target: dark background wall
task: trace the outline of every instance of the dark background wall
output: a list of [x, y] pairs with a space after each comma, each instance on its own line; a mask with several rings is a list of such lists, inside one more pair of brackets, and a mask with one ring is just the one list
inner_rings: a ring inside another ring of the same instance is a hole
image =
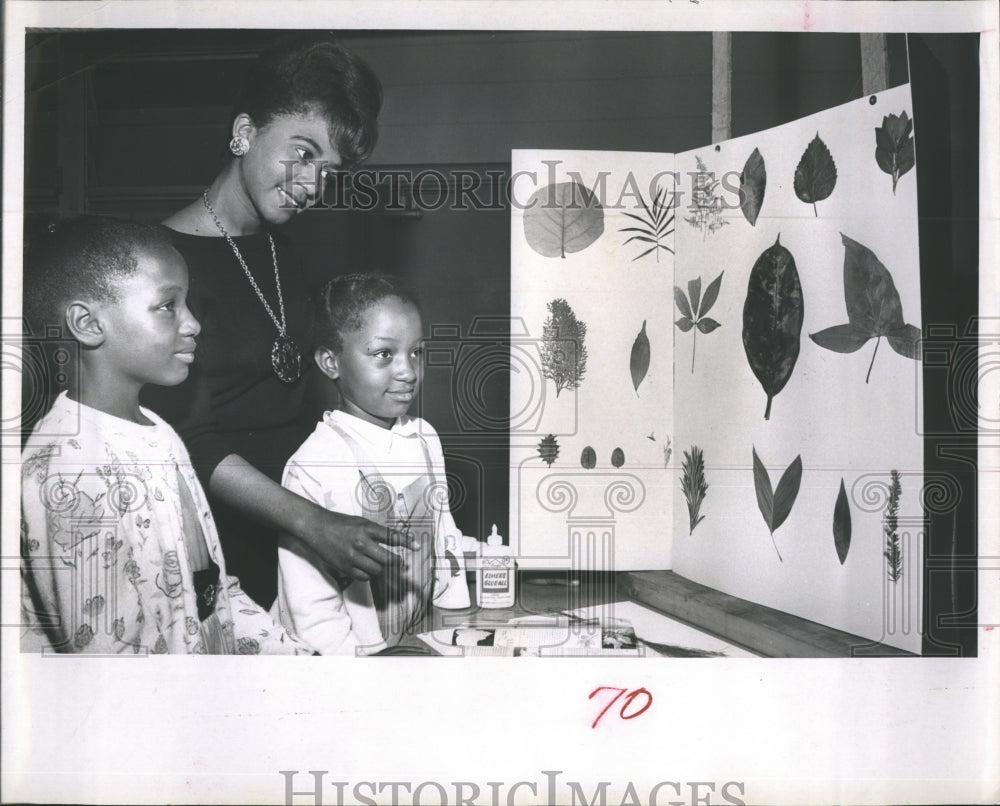
[[[511, 148], [679, 152], [711, 142], [711, 33], [356, 31], [343, 34], [347, 44], [373, 66], [385, 85], [381, 138], [368, 168], [488, 172], [508, 171]], [[249, 62], [276, 32], [237, 30], [31, 32], [26, 42], [26, 206], [29, 230], [51, 217], [87, 211], [159, 220], [194, 198], [219, 169], [228, 135], [231, 101]], [[312, 279], [361, 270], [386, 270], [407, 276], [423, 296], [431, 350], [420, 410], [443, 434], [457, 520], [464, 532], [483, 535], [494, 520], [505, 532], [508, 502], [506, 441], [507, 385], [505, 346], [509, 308], [509, 209], [500, 202], [491, 209], [385, 210], [384, 199], [373, 212], [321, 209], [305, 213], [289, 226]], [[893, 35], [888, 36], [891, 86], [913, 79], [919, 160], [924, 323], [945, 323], [957, 344], [977, 311], [978, 38], [970, 35]], [[862, 96], [860, 46], [857, 34], [735, 33], [733, 37], [732, 135], [749, 134]], [[975, 557], [974, 474], [975, 427], [970, 466], [968, 433], [954, 409], [951, 378], [928, 374], [926, 416], [940, 438], [928, 441], [928, 469], [936, 463], [969, 485], [960, 523], [935, 533], [948, 543], [948, 556]], [[947, 647], [962, 642], [970, 607], [974, 622], [976, 589], [950, 575], [938, 595], [963, 616], [932, 642]]]

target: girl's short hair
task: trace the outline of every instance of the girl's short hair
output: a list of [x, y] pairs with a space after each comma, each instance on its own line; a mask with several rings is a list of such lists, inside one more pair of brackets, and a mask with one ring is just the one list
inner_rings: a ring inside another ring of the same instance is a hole
[[336, 144], [345, 169], [358, 165], [370, 155], [376, 144], [378, 133], [378, 118], [382, 104], [382, 88], [378, 77], [365, 62], [338, 43], [331, 34], [310, 32], [283, 37], [259, 55], [247, 74], [233, 111], [233, 117], [246, 113], [257, 127], [265, 126], [277, 116], [305, 114], [315, 109], [324, 114], [331, 126], [331, 138]]
[[371, 307], [383, 299], [394, 297], [411, 304], [420, 311], [420, 302], [411, 289], [399, 278], [391, 275], [370, 273], [345, 275], [331, 279], [320, 288], [314, 299], [312, 327], [313, 349], [326, 348], [339, 353], [343, 347], [343, 334], [359, 329], [362, 324], [362, 315]]

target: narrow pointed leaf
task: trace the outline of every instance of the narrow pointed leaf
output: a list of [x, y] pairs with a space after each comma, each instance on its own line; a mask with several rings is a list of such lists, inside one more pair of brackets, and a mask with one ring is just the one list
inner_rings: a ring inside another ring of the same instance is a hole
[[887, 335], [887, 339], [892, 349], [900, 355], [911, 359], [920, 360], [920, 347], [919, 342], [921, 337], [921, 333], [919, 329], [912, 325], [907, 324], [890, 332]]
[[829, 149], [817, 133], [804, 152], [796, 168], [794, 176], [794, 190], [798, 198], [805, 203], [813, 203], [824, 200], [832, 194], [837, 180], [837, 169]]
[[850, 509], [843, 478], [842, 478], [834, 509], [833, 522], [833, 532], [835, 546], [840, 563], [844, 564], [850, 547], [852, 527]]
[[716, 301], [719, 293], [724, 272], [722, 272], [718, 277], [709, 284], [705, 291], [700, 310], [699, 315], [703, 316], [709, 312]]
[[746, 162], [740, 177], [740, 203], [741, 209], [747, 221], [754, 227], [762, 205], [766, 187], [766, 173], [764, 159], [756, 147]]
[[679, 287], [675, 286], [674, 289], [674, 297], [676, 305], [682, 314], [687, 318], [693, 320], [695, 317], [684, 293]]
[[801, 456], [797, 456], [790, 466], [784, 472], [774, 492], [773, 507], [773, 524], [772, 531], [778, 529], [788, 516], [796, 498], [800, 487], [802, 472]]
[[810, 338], [821, 347], [840, 353], [851, 353], [857, 351], [871, 338], [871, 334], [850, 323], [831, 327], [817, 333], [810, 334]]
[[689, 331], [694, 327], [694, 323], [689, 317], [683, 317], [677, 320], [676, 320], [675, 324], [681, 331], [685, 333]]
[[721, 326], [719, 322], [709, 317], [701, 318], [697, 323], [697, 327], [699, 331], [705, 334], [710, 333]]
[[770, 532], [775, 531], [772, 525], [773, 517], [773, 508], [774, 498], [771, 483], [766, 469], [753, 448], [753, 467], [755, 491], [759, 509]]
[[784, 387], [790, 378], [799, 354], [801, 329], [804, 313], [802, 291], [794, 259], [790, 252], [780, 244], [779, 239], [759, 256], [750, 274], [743, 314], [743, 342], [749, 365], [767, 395], [764, 419], [769, 419], [772, 400]]
[[630, 358], [630, 371], [634, 389], [637, 392], [648, 371], [650, 360], [650, 344], [646, 332], [646, 320], [644, 320], [640, 331], [633, 342]]
[[695, 316], [700, 316], [699, 306], [701, 291], [701, 278], [700, 276], [688, 282], [688, 289], [691, 309]]

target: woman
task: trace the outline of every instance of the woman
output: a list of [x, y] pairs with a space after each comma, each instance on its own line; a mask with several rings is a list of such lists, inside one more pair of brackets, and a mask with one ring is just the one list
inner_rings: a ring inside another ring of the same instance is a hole
[[177, 388], [157, 390], [143, 401], [171, 422], [183, 436], [202, 481], [210, 493], [228, 565], [252, 597], [268, 608], [276, 594], [276, 533], [288, 534], [293, 548], [346, 578], [368, 579], [400, 560], [378, 544], [388, 540], [384, 529], [365, 519], [333, 513], [282, 488], [279, 483], [286, 460], [307, 436], [319, 413], [304, 410], [309, 382], [307, 292], [298, 262], [286, 239], [271, 228], [286, 222], [322, 196], [326, 172], [355, 166], [368, 157], [376, 141], [382, 86], [369, 67], [326, 35], [286, 38], [258, 57], [235, 104], [227, 164], [198, 199], [165, 220], [190, 271], [189, 306], [203, 326], [190, 379]]

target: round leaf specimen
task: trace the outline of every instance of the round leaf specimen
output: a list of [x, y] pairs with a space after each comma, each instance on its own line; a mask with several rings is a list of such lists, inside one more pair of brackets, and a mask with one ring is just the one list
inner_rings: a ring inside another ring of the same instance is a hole
[[588, 446], [583, 449], [581, 456], [581, 464], [584, 469], [593, 469], [596, 465], [596, 451], [590, 446]]
[[536, 191], [528, 200], [523, 218], [524, 233], [529, 246], [542, 256], [565, 258], [566, 254], [582, 251], [596, 241], [604, 231], [604, 216], [603, 207], [592, 192], [583, 185], [575, 182], [565, 182], [546, 186]]
[[790, 377], [799, 354], [804, 308], [802, 291], [794, 259], [791, 252], [780, 245], [780, 235], [774, 244], [761, 254], [751, 271], [743, 314], [743, 343], [750, 367], [767, 395], [764, 419], [769, 419], [773, 397], [783, 389]]
[[611, 462], [615, 468], [619, 468], [623, 466], [625, 462], [625, 456], [623, 450], [619, 447], [617, 447], [612, 451]]

